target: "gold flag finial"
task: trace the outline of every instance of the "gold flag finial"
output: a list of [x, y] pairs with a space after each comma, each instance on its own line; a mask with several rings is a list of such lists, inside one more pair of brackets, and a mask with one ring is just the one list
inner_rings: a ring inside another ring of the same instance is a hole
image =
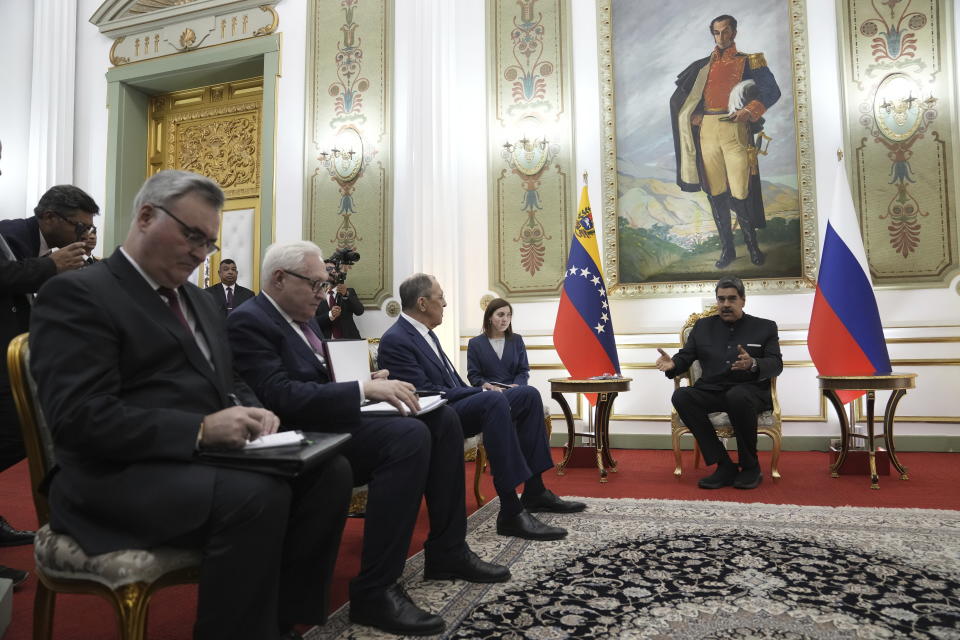
[[837, 153], [838, 162], [842, 161], [843, 159], [843, 150], [838, 148]]
[[583, 176], [583, 182], [584, 186], [588, 186], [588, 172], [586, 171], [584, 171]]

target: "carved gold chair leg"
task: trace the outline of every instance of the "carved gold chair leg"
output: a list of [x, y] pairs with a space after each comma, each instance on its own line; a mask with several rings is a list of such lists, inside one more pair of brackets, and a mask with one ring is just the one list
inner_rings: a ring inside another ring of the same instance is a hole
[[781, 434], [773, 430], [761, 431], [772, 439], [771, 464], [771, 476], [776, 479], [780, 479], [781, 475], [778, 467], [781, 450]]
[[474, 485], [474, 492], [478, 508], [485, 504], [485, 498], [481, 492], [481, 478], [487, 464], [487, 458], [485, 452], [485, 448], [481, 442], [476, 449]]
[[672, 448], [675, 460], [675, 464], [674, 475], [678, 477], [682, 476], [682, 462], [680, 444], [680, 438], [684, 430], [673, 430], [672, 435]]
[[122, 640], [143, 640], [145, 636], [147, 614], [150, 596], [148, 586], [143, 583], [139, 582], [125, 585], [114, 592], [113, 604], [119, 616]]

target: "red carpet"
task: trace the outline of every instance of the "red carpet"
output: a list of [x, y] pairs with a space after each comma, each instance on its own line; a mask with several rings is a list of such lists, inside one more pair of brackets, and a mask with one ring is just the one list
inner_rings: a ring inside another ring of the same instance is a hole
[[[696, 482], [706, 471], [692, 469], [692, 452], [684, 452], [685, 474], [678, 480], [672, 475], [673, 463], [670, 451], [615, 450], [620, 472], [611, 475], [608, 484], [599, 484], [596, 469], [574, 468], [561, 478], [550, 472], [545, 477], [547, 485], [560, 495], [704, 500], [833, 506], [900, 507], [960, 510], [960, 467], [957, 454], [939, 453], [904, 453], [899, 457], [910, 473], [910, 481], [900, 481], [896, 475], [880, 476], [880, 491], [870, 490], [867, 476], [830, 477], [826, 452], [786, 452], [781, 456], [780, 469], [783, 479], [774, 483], [766, 473], [763, 484], [756, 490], [742, 491], [731, 488], [713, 491], [698, 490]], [[58, 596], [54, 638], [74, 640], [101, 640], [119, 638], [112, 609], [102, 598], [66, 594]], [[154, 598], [149, 625], [150, 640], [182, 640], [190, 637], [195, 610], [195, 588], [181, 587], [163, 590]], [[0, 511], [15, 526], [28, 529], [36, 525], [25, 462], [0, 474]], [[351, 519], [347, 525], [335, 575], [332, 609], [346, 601], [348, 579], [358, 571], [363, 520]], [[28, 640], [32, 635], [32, 607], [36, 580], [33, 576], [14, 596], [14, 614], [4, 640]], [[32, 568], [32, 547], [0, 548], [0, 564], [21, 568]], [[426, 517], [422, 511], [410, 553], [418, 552], [426, 535]], [[488, 473], [483, 484], [487, 498], [495, 496]], [[466, 501], [469, 513], [477, 509], [470, 490]], [[472, 462], [465, 467], [468, 487], [472, 487]], [[769, 453], [761, 452], [761, 464], [769, 470]], [[243, 579], [243, 567], [237, 567], [237, 579]]]

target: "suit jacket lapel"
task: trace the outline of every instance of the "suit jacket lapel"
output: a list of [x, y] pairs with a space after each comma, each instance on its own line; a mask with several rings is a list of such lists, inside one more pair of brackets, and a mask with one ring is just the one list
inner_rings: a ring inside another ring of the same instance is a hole
[[[317, 357], [313, 350], [278, 311], [272, 303], [264, 296], [260, 295], [255, 297], [251, 304], [257, 304], [259, 308], [279, 329], [284, 335], [287, 343], [294, 352], [305, 362], [316, 368], [329, 382], [330, 376], [328, 371]], [[311, 320], [308, 324], [312, 327], [318, 337], [322, 335], [315, 320]]]
[[[181, 346], [187, 359], [199, 373], [209, 380], [219, 392], [224, 393], [222, 386], [219, 382], [216, 373], [200, 350], [195, 338], [182, 326], [169, 307], [157, 293], [150, 286], [118, 249], [108, 259], [104, 261], [118, 280], [120, 285], [134, 301], [136, 306], [142, 309], [164, 330], [170, 334]], [[191, 308], [198, 323], [198, 328], [202, 328], [199, 311], [200, 305], [191, 298]], [[182, 287], [180, 291], [186, 291], [189, 287]], [[205, 337], [211, 333], [208, 329]]]
[[[209, 307], [204, 305], [209, 304], [209, 300], [205, 301], [200, 297], [206, 293], [197, 288], [185, 284], [179, 289], [191, 307], [198, 332], [202, 333], [210, 351], [213, 368], [213, 378], [225, 399], [229, 389], [233, 373], [229, 364], [230, 360], [226, 351], [228, 347], [226, 340], [222, 339], [224, 329], [222, 325], [222, 319], [211, 316]], [[209, 371], [210, 367], [195, 341], [191, 342], [197, 348], [187, 353], [193, 362], [193, 357], [197, 352]], [[194, 365], [199, 367], [200, 363], [195, 361]]]
[[402, 322], [404, 327], [410, 335], [414, 343], [427, 358], [439, 371], [441, 378], [445, 377], [446, 366], [434, 351], [430, 344], [426, 341], [429, 339], [421, 335], [417, 328], [403, 318], [398, 319]]

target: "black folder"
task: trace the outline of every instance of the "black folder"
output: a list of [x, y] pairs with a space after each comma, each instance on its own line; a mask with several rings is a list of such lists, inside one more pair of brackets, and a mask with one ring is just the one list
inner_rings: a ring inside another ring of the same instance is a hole
[[294, 477], [306, 471], [313, 469], [336, 454], [350, 438], [351, 434], [337, 433], [303, 432], [304, 442], [292, 445], [255, 449], [207, 449], [196, 452], [198, 461], [207, 464], [290, 477]]

